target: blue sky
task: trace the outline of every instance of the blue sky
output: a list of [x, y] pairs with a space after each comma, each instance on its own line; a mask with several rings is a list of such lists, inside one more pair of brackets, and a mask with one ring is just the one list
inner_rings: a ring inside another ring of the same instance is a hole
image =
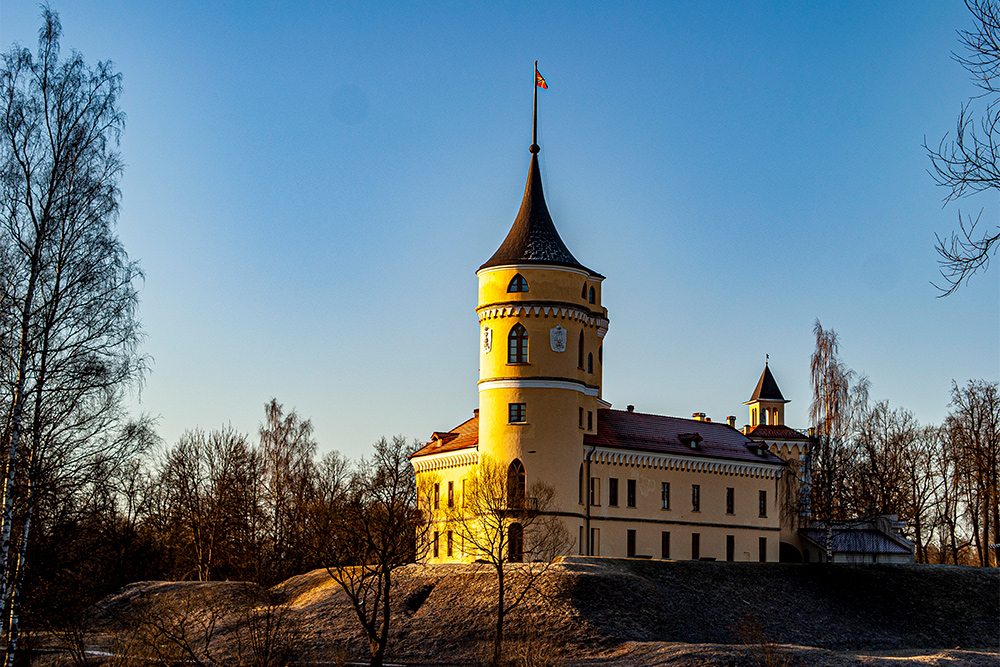
[[[539, 92], [541, 165], [549, 208], [565, 242], [582, 263], [604, 274], [611, 325], [605, 344], [604, 397], [618, 407], [681, 416], [704, 411], [717, 420], [734, 413], [741, 425], [766, 353], [788, 404], [786, 421], [805, 428], [813, 321], [839, 332], [845, 363], [871, 377], [873, 397], [913, 410], [922, 422], [939, 422], [947, 412], [951, 381], [1000, 377], [1000, 266], [945, 299], [936, 298], [934, 236], [955, 227], [959, 210], [978, 213], [992, 226], [1000, 217], [995, 193], [942, 207], [943, 190], [933, 185], [921, 141], [935, 143], [954, 126], [961, 103], [977, 90], [949, 53], [958, 47], [956, 30], [972, 25], [963, 3], [524, 3], [198, 2], [151, 3], [97, 0], [54, 4], [62, 19], [64, 51], [75, 47], [91, 62], [110, 59], [124, 75], [126, 126], [119, 235], [146, 272], [141, 312], [154, 365], [136, 408], [159, 416], [159, 434], [170, 444], [186, 429], [231, 424], [253, 434], [272, 395], [314, 422], [321, 447], [360, 456], [382, 434], [424, 439], [467, 418], [477, 404], [476, 269], [501, 243], [519, 206], [529, 158], [532, 60], [536, 59], [551, 88]], [[5, 0], [0, 8], [0, 44], [35, 45], [40, 21], [37, 3]]]

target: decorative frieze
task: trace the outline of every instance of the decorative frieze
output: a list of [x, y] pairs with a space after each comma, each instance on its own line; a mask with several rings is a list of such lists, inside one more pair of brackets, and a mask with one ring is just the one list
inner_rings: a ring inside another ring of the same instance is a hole
[[731, 461], [708, 460], [686, 456], [617, 450], [597, 447], [593, 450], [591, 461], [595, 463], [617, 466], [644, 468], [689, 472], [769, 479], [780, 478], [783, 467], [777, 464], [771, 464]]
[[581, 323], [587, 326], [598, 328], [598, 337], [603, 338], [608, 329], [609, 319], [601, 317], [595, 317], [589, 312], [579, 308], [560, 306], [526, 305], [501, 305], [493, 307], [486, 307], [478, 310], [478, 318], [480, 322], [495, 319], [513, 317], [523, 318], [531, 317], [554, 318]]
[[470, 466], [478, 464], [478, 449], [473, 446], [467, 449], [455, 452], [448, 452], [419, 457], [411, 460], [414, 470], [419, 473], [450, 468]]

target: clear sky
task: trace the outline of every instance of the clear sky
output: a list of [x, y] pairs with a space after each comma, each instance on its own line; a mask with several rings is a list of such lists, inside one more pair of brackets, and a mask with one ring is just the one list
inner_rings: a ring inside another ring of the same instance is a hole
[[[961, 211], [979, 212], [990, 226], [1000, 217], [995, 193], [942, 208], [943, 190], [932, 184], [922, 140], [935, 144], [954, 126], [961, 103], [976, 90], [950, 55], [970, 17], [962, 2], [801, 3], [666, 2], [634, 3], [466, 3], [91, 1], [55, 2], [63, 25], [63, 50], [78, 49], [89, 62], [112, 59], [125, 78], [121, 239], [146, 272], [141, 313], [154, 363], [137, 408], [159, 416], [159, 434], [170, 444], [187, 428], [232, 426], [254, 434], [272, 395], [314, 422], [321, 447], [360, 456], [380, 435], [425, 439], [466, 419], [477, 405], [478, 332], [475, 271], [503, 241], [520, 203], [529, 157], [533, 58], [550, 85], [539, 95], [541, 166], [549, 209], [565, 243], [582, 263], [603, 274], [611, 325], [605, 342], [604, 398], [619, 407], [684, 417], [701, 410], [717, 421], [733, 413], [741, 425], [766, 353], [788, 404], [786, 422], [805, 428], [813, 321], [839, 332], [845, 363], [870, 377], [873, 397], [913, 410], [922, 422], [940, 422], [947, 412], [951, 381], [1000, 377], [1000, 265], [948, 298], [936, 298], [935, 233], [948, 234]], [[40, 21], [36, 2], [4, 0], [0, 10], [0, 45], [35, 45]]]

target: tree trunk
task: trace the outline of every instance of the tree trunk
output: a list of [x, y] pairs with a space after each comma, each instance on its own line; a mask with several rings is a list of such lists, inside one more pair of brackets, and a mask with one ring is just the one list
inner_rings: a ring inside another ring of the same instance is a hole
[[[38, 235], [36, 232], [36, 244], [32, 255], [30, 276], [26, 294], [24, 298], [19, 343], [17, 375], [14, 390], [5, 480], [2, 495], [2, 516], [0, 516], [0, 565], [6, 573], [10, 570], [10, 540], [13, 517], [13, 489], [18, 460], [18, 451], [22, 426], [28, 356], [28, 334], [40, 264], [38, 244]], [[5, 576], [0, 583], [0, 601], [9, 599], [8, 581]]]
[[20, 604], [23, 587], [27, 550], [35, 499], [35, 484], [34, 477], [32, 473], [29, 480], [28, 501], [26, 513], [15, 570], [12, 576], [12, 591], [8, 624], [7, 645], [4, 667], [13, 667], [20, 635], [19, 618]]
[[505, 583], [504, 579], [503, 562], [501, 561], [498, 565], [497, 569], [498, 573], [498, 600], [497, 621], [495, 630], [493, 663], [494, 667], [500, 667], [502, 656], [503, 631], [505, 610]]

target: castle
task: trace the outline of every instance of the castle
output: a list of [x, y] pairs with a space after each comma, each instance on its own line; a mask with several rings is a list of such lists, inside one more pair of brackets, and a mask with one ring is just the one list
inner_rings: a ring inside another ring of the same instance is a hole
[[[483, 456], [506, 467], [512, 487], [544, 481], [554, 492], [549, 512], [560, 520], [573, 545], [568, 552], [581, 555], [769, 562], [801, 559], [800, 518], [808, 515], [806, 465], [808, 436], [784, 425], [784, 399], [767, 363], [747, 404], [750, 424], [737, 430], [734, 416], [719, 424], [696, 412], [691, 420], [615, 409], [602, 396], [603, 346], [610, 318], [601, 298], [604, 276], [580, 263], [561, 240], [544, 201], [535, 133], [525, 191], [518, 214], [502, 245], [477, 271], [480, 361], [479, 404], [472, 418], [448, 431], [434, 433], [432, 439], [410, 457], [420, 486], [427, 489], [434, 509], [461, 507], [465, 479]], [[426, 562], [462, 562], [474, 559], [453, 537], [445, 522], [434, 518]], [[508, 560], [522, 561], [524, 550], [517, 523], [511, 523]]]

